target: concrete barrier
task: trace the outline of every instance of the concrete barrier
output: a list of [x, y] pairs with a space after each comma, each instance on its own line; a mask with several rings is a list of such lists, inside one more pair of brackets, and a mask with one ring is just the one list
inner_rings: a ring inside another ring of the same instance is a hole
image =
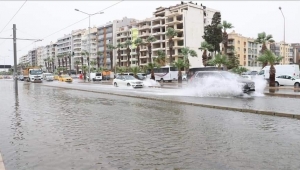
[[109, 92], [96, 91], [94, 90], [80, 89], [69, 87], [61, 87], [48, 85], [42, 84], [44, 86], [60, 88], [72, 90], [76, 90], [81, 91], [98, 93], [110, 95], [114, 95], [119, 96], [136, 98], [150, 100], [166, 102], [172, 103], [179, 104], [189, 105], [215, 109], [226, 110], [242, 112], [258, 114], [274, 116], [290, 118], [295, 118], [300, 120], [300, 115], [298, 114], [283, 113], [272, 111], [268, 111], [251, 109], [247, 109], [231, 107], [224, 106], [212, 105], [197, 103], [187, 102], [174, 100], [157, 98], [152, 97], [140, 96], [136, 96], [125, 94], [120, 94]]
[[0, 170], [5, 170], [3, 158], [2, 157], [0, 152]]

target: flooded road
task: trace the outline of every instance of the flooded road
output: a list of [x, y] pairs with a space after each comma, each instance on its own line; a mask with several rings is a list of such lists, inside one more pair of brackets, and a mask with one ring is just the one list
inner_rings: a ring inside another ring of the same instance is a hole
[[9, 81], [0, 81], [1, 96], [0, 109], [0, 148], [7, 170], [45, 170], [62, 169], [66, 170], [77, 169], [171, 169], [207, 169], [214, 170], [283, 169], [291, 170], [300, 169], [299, 155], [300, 151], [300, 121], [292, 119], [253, 114], [219, 110], [161, 102], [87, 92], [42, 86], [39, 84], [19, 83], [19, 96], [14, 95], [13, 83]]

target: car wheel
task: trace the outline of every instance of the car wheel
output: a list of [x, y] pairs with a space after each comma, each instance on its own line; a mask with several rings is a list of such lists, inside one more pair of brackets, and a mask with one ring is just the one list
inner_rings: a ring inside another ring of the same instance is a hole
[[127, 86], [130, 86], [130, 83], [127, 83]]
[[275, 85], [277, 87], [279, 87], [280, 86], [278, 82], [276, 80]]
[[164, 82], [164, 79], [162, 78], [161, 77], [160, 82]]
[[298, 82], [294, 84], [295, 89], [296, 88], [299, 88], [300, 86], [300, 84]]
[[117, 87], [117, 83], [115, 81], [114, 86]]

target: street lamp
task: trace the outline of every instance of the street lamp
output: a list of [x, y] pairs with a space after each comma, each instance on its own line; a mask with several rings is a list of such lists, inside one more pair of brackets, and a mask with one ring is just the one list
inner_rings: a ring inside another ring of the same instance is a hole
[[285, 44], [285, 19], [284, 15], [282, 11], [282, 8], [280, 6], [279, 9], [281, 11], [284, 21], [284, 55], [282, 56], [285, 56], [285, 47], [286, 49]]
[[[90, 17], [97, 14], [102, 14], [105, 12], [99, 12], [92, 14], [87, 13], [79, 10], [80, 9], [76, 9], [74, 10], [85, 14], [89, 16], [89, 35], [88, 36], [89, 42], [88, 46], [89, 50], [89, 57], [91, 60], [90, 53], [90, 28], [91, 30], [90, 25]], [[88, 72], [90, 78], [90, 59], [88, 62]]]

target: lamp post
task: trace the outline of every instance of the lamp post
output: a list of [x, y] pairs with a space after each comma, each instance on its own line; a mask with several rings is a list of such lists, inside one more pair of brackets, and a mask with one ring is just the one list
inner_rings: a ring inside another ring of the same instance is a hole
[[76, 9], [74, 10], [85, 14], [89, 16], [89, 36], [88, 34], [89, 43], [88, 41], [89, 54], [88, 69], [88, 74], [90, 77], [90, 58], [91, 60], [90, 55], [90, 28], [91, 30], [90, 25], [90, 17], [97, 14], [102, 14], [105, 12], [99, 12], [92, 14], [87, 13], [79, 10], [80, 9]]
[[279, 9], [281, 11], [284, 21], [284, 52], [283, 50], [284, 54], [283, 56], [285, 56], [286, 52], [285, 47], [286, 49], [285, 44], [285, 19], [284, 15], [282, 11], [282, 9], [280, 6]]

